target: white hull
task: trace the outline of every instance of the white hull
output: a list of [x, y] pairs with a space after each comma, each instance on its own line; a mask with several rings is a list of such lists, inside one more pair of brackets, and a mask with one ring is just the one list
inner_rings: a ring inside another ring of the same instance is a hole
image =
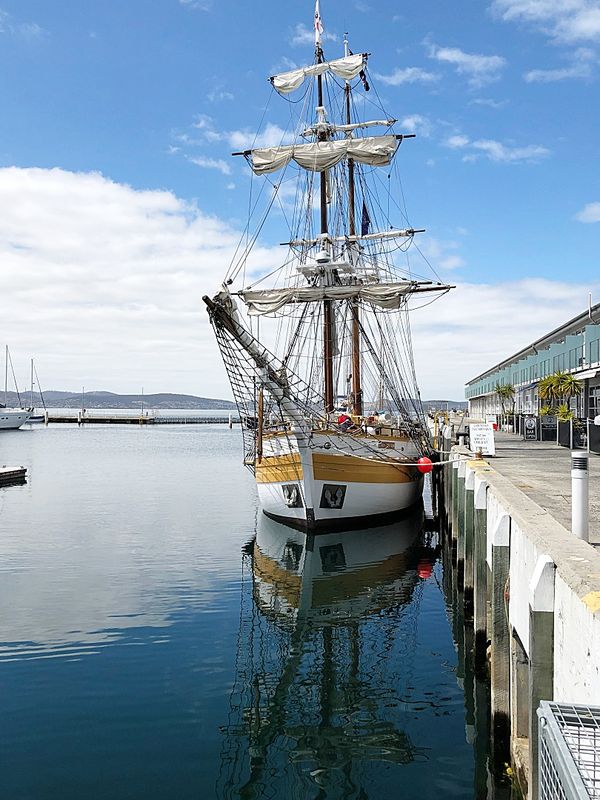
[[22, 410], [0, 408], [0, 430], [13, 429], [11, 430], [18, 429], [30, 419], [32, 415], [30, 412]]
[[[367, 526], [372, 519], [372, 524], [380, 524], [383, 518], [392, 518], [415, 505], [422, 497], [423, 482], [422, 478], [407, 484], [379, 484], [354, 482], [346, 486], [343, 508], [338, 509], [314, 507], [312, 515], [307, 515], [307, 507], [290, 508], [284, 500], [284, 486], [290, 486], [289, 482], [265, 484], [257, 484], [260, 504], [263, 511], [274, 519], [296, 526], [309, 529], [313, 528], [354, 527]], [[314, 497], [321, 498], [326, 481], [312, 481], [310, 488], [301, 479], [300, 490], [305, 496], [310, 491]]]
[[407, 458], [406, 450], [412, 448], [411, 442], [392, 440], [396, 446], [394, 450], [384, 447], [386, 458], [382, 460], [374, 457], [373, 446], [379, 448], [379, 440], [370, 439], [362, 449], [342, 435], [314, 433], [309, 447], [301, 447], [293, 436], [277, 437], [265, 441], [265, 455], [256, 466], [257, 489], [261, 506], [266, 514], [280, 522], [300, 528], [329, 530], [374, 525], [397, 517], [420, 501], [422, 495], [423, 479], [416, 467], [414, 458]]

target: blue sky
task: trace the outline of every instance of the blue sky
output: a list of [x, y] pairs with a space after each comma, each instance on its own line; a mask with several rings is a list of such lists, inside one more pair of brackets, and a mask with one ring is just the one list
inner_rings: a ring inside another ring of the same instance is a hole
[[[229, 155], [262, 120], [275, 131], [286, 126], [288, 105], [272, 93], [265, 77], [289, 65], [311, 63], [312, 1], [242, 3], [174, 0], [0, 1], [0, 196], [11, 213], [0, 224], [0, 270], [9, 276], [0, 306], [7, 330], [0, 331], [21, 360], [35, 354], [47, 388], [75, 388], [82, 384], [118, 390], [173, 390], [212, 395], [227, 392], [199, 298], [214, 289], [225, 270], [228, 251], [243, 226], [248, 197], [248, 177], [244, 162]], [[443, 278], [459, 285], [452, 300], [442, 300], [426, 318], [416, 321], [418, 363], [424, 395], [461, 395], [464, 381], [586, 307], [588, 291], [599, 301], [600, 172], [598, 168], [600, 9], [598, 0], [494, 0], [406, 3], [321, 0], [326, 57], [342, 55], [342, 32], [349, 31], [351, 48], [370, 52], [369, 74], [387, 110], [418, 136], [399, 150], [408, 209], [413, 225], [428, 228], [424, 248]], [[261, 240], [266, 252], [282, 238], [272, 226]]]

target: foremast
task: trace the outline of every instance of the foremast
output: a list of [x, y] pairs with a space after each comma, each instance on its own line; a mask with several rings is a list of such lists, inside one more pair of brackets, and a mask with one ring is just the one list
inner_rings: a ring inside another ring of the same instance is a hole
[[[335, 323], [331, 299], [323, 299], [323, 359], [324, 381], [324, 410], [326, 414], [332, 412], [334, 407], [333, 360], [333, 345], [335, 333], [334, 327]], [[328, 140], [328, 131], [325, 121], [325, 112], [323, 102], [323, 78], [321, 72], [317, 77], [317, 113], [320, 124], [317, 125], [317, 141], [324, 142]], [[320, 233], [324, 240], [327, 236], [328, 232], [327, 203], [327, 170], [321, 170], [320, 175]], [[315, 13], [315, 53], [317, 65], [325, 62], [321, 45], [321, 39], [322, 25], [319, 10], [319, 0], [316, 0]], [[324, 270], [322, 280], [326, 283], [330, 282], [331, 274], [329, 270]]]
[[[351, 347], [352, 351], [351, 370], [352, 391], [351, 400], [351, 406], [353, 414], [358, 417], [363, 417], [363, 406], [361, 372], [362, 368], [360, 354], [360, 316], [358, 300], [351, 301], [351, 319], [352, 338]], [[354, 159], [348, 158], [348, 227], [350, 237], [356, 237], [355, 193]], [[345, 97], [346, 123], [349, 127], [352, 123], [351, 114], [351, 95], [350, 82], [345, 80]], [[350, 55], [347, 34], [344, 39], [344, 52], [346, 58]]]

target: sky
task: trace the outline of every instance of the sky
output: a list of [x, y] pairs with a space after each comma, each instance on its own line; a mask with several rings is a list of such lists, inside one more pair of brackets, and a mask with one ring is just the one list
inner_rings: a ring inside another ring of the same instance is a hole
[[[230, 154], [250, 144], [260, 125], [264, 141], [271, 141], [286, 124], [289, 105], [273, 94], [266, 78], [278, 71], [313, 62], [312, 0], [233, 2], [223, 0], [0, 0], [0, 345], [8, 343], [21, 384], [28, 382], [29, 358], [34, 357], [42, 388], [79, 391], [81, 387], [127, 393], [168, 391], [227, 398], [231, 395], [201, 297], [218, 289], [246, 224], [250, 181], [246, 163]], [[440, 276], [458, 288], [412, 317], [416, 364], [423, 399], [462, 399], [466, 381], [587, 308], [588, 300], [600, 301], [600, 171], [598, 164], [600, 41], [600, 0], [422, 0], [418, 5], [374, 0], [320, 0], [326, 58], [341, 57], [345, 30], [354, 52], [369, 51], [369, 76], [386, 109], [417, 137], [399, 150], [406, 203], [413, 226], [428, 230], [419, 243]], [[273, 264], [285, 255], [276, 216], [257, 241], [256, 263]]]

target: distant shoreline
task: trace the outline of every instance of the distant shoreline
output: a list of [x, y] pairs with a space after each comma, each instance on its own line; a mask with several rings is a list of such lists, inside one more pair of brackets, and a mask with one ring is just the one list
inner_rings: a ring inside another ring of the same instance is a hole
[[[35, 391], [32, 399], [29, 391], [20, 392], [20, 400], [15, 391], [7, 393], [7, 403], [9, 407], [33, 406], [38, 409], [44, 407], [55, 409], [71, 409], [118, 410], [174, 410], [199, 411], [218, 410], [222, 411], [237, 410], [234, 401], [190, 395], [171, 393], [158, 393], [143, 395], [120, 394], [102, 391], [93, 391], [82, 393], [76, 393], [50, 390], [43, 392], [43, 397]], [[0, 392], [0, 402], [4, 402], [4, 396]]]
[[[237, 406], [233, 401], [229, 400], [174, 393], [157, 393], [145, 395], [118, 394], [106, 391], [94, 391], [79, 393], [50, 390], [43, 393], [43, 400], [39, 393], [34, 391], [32, 401], [30, 391], [20, 392], [20, 402], [16, 392], [7, 392], [7, 407], [27, 407], [32, 406], [39, 410], [44, 407], [55, 410], [78, 409], [84, 408], [97, 411], [106, 410], [140, 411], [140, 409], [162, 411], [237, 411]], [[424, 400], [423, 405], [425, 411], [452, 409], [465, 409], [467, 405], [466, 401], [446, 400]], [[0, 405], [4, 400], [4, 396], [0, 391]]]

